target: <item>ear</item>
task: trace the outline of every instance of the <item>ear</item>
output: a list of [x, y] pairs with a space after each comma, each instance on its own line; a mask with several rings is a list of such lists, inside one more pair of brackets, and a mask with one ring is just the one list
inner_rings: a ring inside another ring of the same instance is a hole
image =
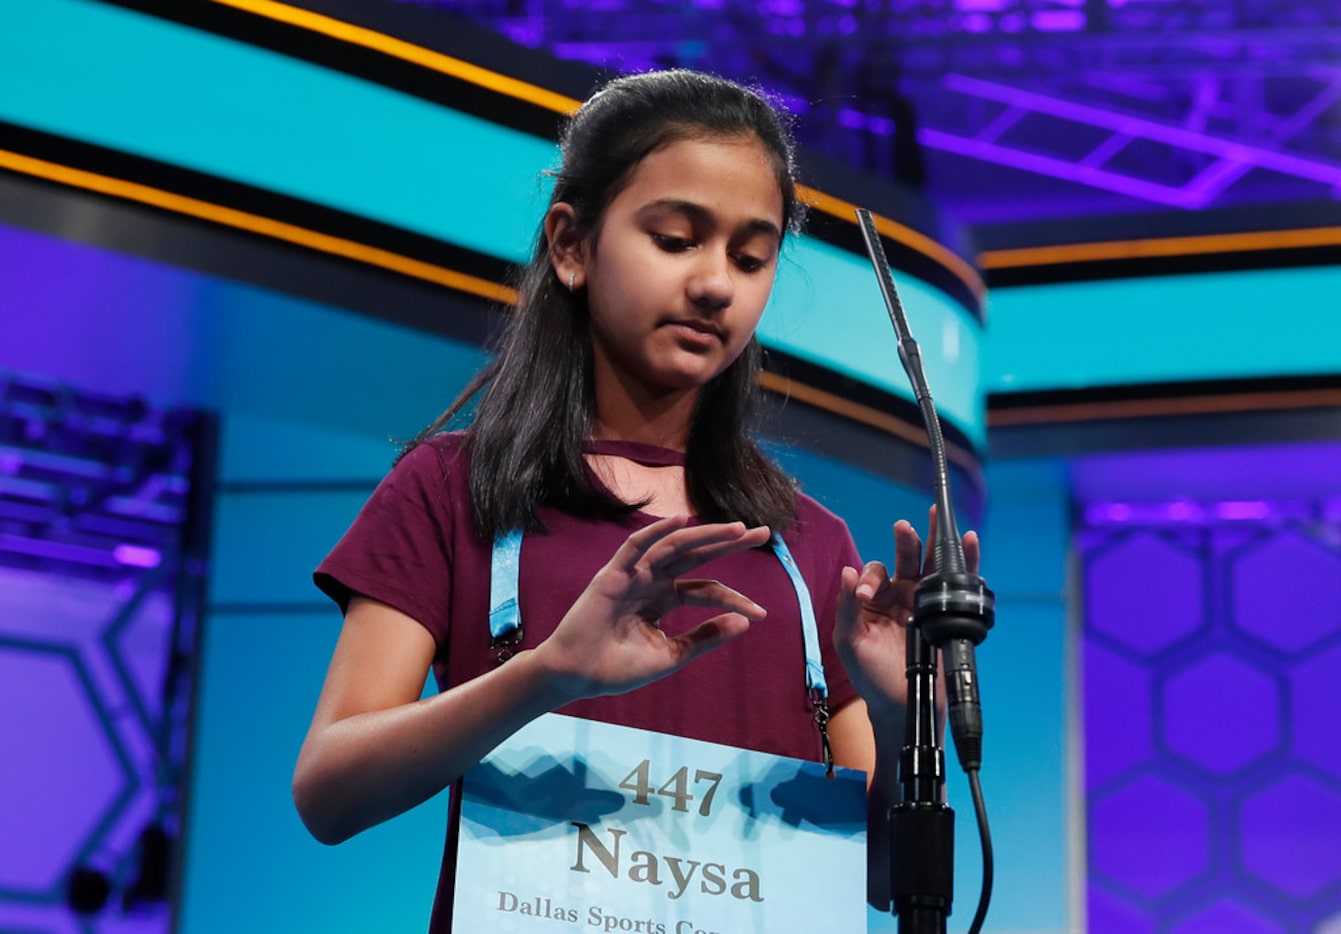
[[578, 289], [584, 285], [586, 280], [586, 248], [585, 239], [580, 233], [575, 212], [571, 204], [558, 202], [551, 206], [544, 219], [543, 229], [548, 246], [550, 263], [560, 283], [566, 288]]

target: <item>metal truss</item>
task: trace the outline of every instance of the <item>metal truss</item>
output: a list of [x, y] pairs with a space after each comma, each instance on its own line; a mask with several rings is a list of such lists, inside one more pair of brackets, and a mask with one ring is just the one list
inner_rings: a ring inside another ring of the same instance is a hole
[[186, 512], [191, 451], [180, 415], [147, 407], [141, 401], [101, 398], [33, 380], [14, 378], [0, 381], [0, 564], [108, 579], [156, 567], [175, 557]]
[[[213, 420], [193, 411], [154, 408], [141, 400], [85, 392], [41, 379], [0, 374], [0, 578], [0, 667], [22, 685], [41, 685], [41, 697], [24, 696], [41, 714], [40, 727], [14, 727], [6, 736], [22, 735], [12, 755], [29, 770], [6, 786], [28, 806], [50, 808], [36, 818], [44, 833], [40, 857], [24, 862], [24, 839], [9, 861], [0, 861], [0, 929], [74, 929], [77, 911], [80, 929], [153, 931], [171, 928], [169, 895], [171, 848], [180, 833], [184, 773], [191, 716], [191, 675], [207, 565], [208, 516], [201, 513], [213, 467]], [[44, 754], [70, 737], [84, 737], [80, 755], [97, 766], [75, 800], [58, 800], [42, 793]], [[107, 928], [85, 916], [106, 909]]]
[[[974, 161], [980, 176], [1002, 167], [998, 197], [1009, 197], [1010, 180], [1019, 170], [1056, 183], [1050, 195], [1063, 201], [1086, 189], [1117, 195], [1124, 210], [1154, 207], [1197, 209], [1248, 203], [1341, 198], [1341, 5], [1331, 0], [1297, 4], [1282, 0], [945, 0], [763, 0], [743, 5], [717, 0], [608, 0], [580, 5], [569, 0], [418, 0], [481, 20], [523, 44], [548, 48], [557, 55], [626, 70], [682, 65], [764, 82], [805, 115], [806, 143], [877, 171], [896, 171], [889, 140], [910, 128], [931, 163], [941, 152]], [[932, 174], [933, 195], [971, 221], [975, 210], [953, 180]], [[1017, 214], [1057, 212], [1021, 201]]]

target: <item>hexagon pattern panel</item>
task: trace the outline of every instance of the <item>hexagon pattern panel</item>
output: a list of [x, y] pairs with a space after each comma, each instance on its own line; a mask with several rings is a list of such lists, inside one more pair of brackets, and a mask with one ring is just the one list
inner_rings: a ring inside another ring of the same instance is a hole
[[1341, 931], [1341, 620], [1341, 519], [1334, 503], [1261, 503], [1257, 509], [1086, 509], [1078, 540], [1085, 590], [1082, 649], [1088, 825], [1089, 930], [1095, 934], [1213, 934], [1294, 934]]
[[188, 543], [197, 420], [193, 413], [156, 411], [138, 401], [95, 398], [61, 387], [0, 374], [0, 711], [0, 749], [5, 750], [0, 790], [0, 931], [148, 932], [169, 930], [171, 845], [176, 837], [189, 708], [189, 663], [201, 572]]

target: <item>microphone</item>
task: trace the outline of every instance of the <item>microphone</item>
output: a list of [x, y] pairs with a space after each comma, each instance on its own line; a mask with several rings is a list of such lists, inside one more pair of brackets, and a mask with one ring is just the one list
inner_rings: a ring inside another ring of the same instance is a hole
[[976, 771], [981, 766], [983, 725], [974, 647], [984, 640], [994, 621], [995, 597], [982, 578], [968, 570], [951, 502], [946, 448], [940, 425], [922, 367], [920, 352], [908, 325], [872, 215], [865, 209], [857, 208], [857, 217], [897, 339], [899, 357], [907, 374], [926, 427], [934, 472], [937, 534], [932, 551], [933, 572], [921, 579], [916, 590], [913, 623], [931, 645], [940, 650], [944, 663], [950, 728], [961, 767], [967, 772]]

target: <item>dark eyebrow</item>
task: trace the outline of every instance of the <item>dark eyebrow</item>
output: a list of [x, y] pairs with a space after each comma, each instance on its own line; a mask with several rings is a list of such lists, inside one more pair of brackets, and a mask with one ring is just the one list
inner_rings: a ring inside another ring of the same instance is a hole
[[[712, 212], [702, 205], [688, 200], [669, 198], [664, 198], [649, 202], [638, 209], [637, 214], [642, 215], [664, 212], [683, 214], [692, 220], [713, 223], [716, 219]], [[743, 225], [745, 230], [765, 234], [780, 242], [782, 238], [782, 232], [776, 224], [764, 218], [756, 218], [748, 221]]]

